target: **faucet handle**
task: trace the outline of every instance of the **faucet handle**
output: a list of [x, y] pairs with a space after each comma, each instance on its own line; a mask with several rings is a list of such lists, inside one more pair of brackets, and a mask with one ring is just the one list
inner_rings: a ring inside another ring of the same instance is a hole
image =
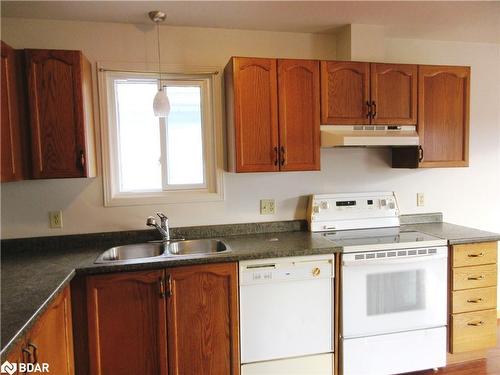
[[154, 226], [156, 225], [156, 221], [154, 217], [153, 216], [149, 216], [146, 221], [146, 225], [149, 226]]
[[168, 217], [164, 214], [161, 212], [156, 212], [157, 216], [162, 220], [168, 220]]

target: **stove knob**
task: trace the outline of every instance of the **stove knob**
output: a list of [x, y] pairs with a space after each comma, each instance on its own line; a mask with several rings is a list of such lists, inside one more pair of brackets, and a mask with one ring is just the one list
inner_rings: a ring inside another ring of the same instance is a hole
[[329, 209], [330, 207], [330, 206], [329, 202], [325, 201], [322, 201], [320, 204], [321, 209]]
[[314, 205], [313, 208], [313, 213], [316, 214], [320, 212], [320, 207], [316, 205]]
[[394, 202], [390, 202], [389, 204], [389, 208], [391, 209], [395, 209], [395, 203]]
[[385, 207], [387, 203], [387, 200], [385, 199], [381, 199], [380, 201], [380, 205], [381, 207]]

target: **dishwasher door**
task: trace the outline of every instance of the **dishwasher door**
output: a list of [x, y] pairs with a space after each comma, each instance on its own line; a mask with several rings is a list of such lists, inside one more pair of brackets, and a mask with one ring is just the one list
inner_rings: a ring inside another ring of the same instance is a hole
[[246, 363], [333, 352], [333, 324], [334, 260], [333, 255], [322, 256], [267, 259], [240, 262], [240, 320], [241, 342], [241, 364]]

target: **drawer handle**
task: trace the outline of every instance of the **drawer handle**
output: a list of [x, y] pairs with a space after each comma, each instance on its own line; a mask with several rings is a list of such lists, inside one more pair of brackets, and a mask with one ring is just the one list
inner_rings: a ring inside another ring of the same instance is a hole
[[473, 258], [479, 257], [483, 257], [484, 255], [484, 253], [482, 252], [478, 254], [468, 254], [468, 257]]
[[468, 322], [467, 325], [470, 326], [482, 326], [484, 323], [484, 321], [477, 321], [475, 322]]
[[475, 299], [468, 299], [467, 302], [470, 303], [479, 303], [483, 301], [483, 299], [482, 298], [479, 298]]
[[468, 277], [468, 280], [482, 280], [484, 279], [484, 275], [479, 275], [481, 276], [472, 276]]

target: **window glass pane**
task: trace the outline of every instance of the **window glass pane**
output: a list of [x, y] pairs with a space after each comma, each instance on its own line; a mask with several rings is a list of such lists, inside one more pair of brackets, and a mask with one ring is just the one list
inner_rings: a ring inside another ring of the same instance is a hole
[[120, 80], [115, 82], [115, 87], [117, 111], [118, 143], [120, 178], [120, 192], [155, 190], [162, 190], [160, 157], [161, 155], [159, 125], [159, 119], [153, 115], [152, 103], [157, 90], [157, 81], [146, 81]]
[[168, 126], [167, 133], [167, 166], [168, 174], [167, 179], [169, 185], [186, 184], [204, 184], [204, 167], [201, 112], [201, 87], [197, 86], [176, 86], [168, 85], [167, 92], [171, 106], [171, 111], [167, 119]]

